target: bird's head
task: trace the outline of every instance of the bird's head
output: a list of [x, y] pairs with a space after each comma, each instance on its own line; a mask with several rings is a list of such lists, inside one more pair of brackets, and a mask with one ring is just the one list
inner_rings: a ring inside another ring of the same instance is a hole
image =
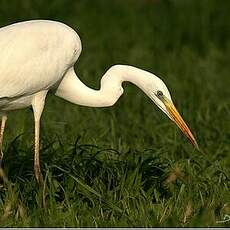
[[189, 139], [193, 146], [199, 149], [198, 145], [192, 133], [179, 113], [173, 103], [168, 89], [162, 80], [156, 77], [150, 84], [148, 88], [148, 92], [147, 93], [153, 102], [169, 117], [172, 121], [176, 123], [176, 124], [187, 137]]

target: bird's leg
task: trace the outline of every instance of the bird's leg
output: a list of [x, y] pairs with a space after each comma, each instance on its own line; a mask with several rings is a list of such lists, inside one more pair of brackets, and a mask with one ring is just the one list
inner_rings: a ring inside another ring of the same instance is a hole
[[44, 107], [45, 99], [47, 92], [48, 91], [44, 91], [37, 93], [34, 98], [32, 104], [34, 114], [35, 130], [35, 136], [34, 155], [34, 169], [35, 177], [38, 183], [39, 184], [43, 184], [43, 178], [40, 167], [39, 152], [40, 145], [39, 141], [40, 137], [40, 120], [42, 112]]
[[0, 137], [0, 169], [2, 165], [3, 155], [3, 150], [2, 152], [3, 144], [3, 137], [6, 123], [7, 119], [7, 115], [3, 115], [2, 118], [1, 122]]
[[40, 118], [39, 120], [35, 120], [35, 142], [34, 159], [34, 169], [35, 177], [38, 183], [41, 184], [43, 183], [43, 175], [42, 177], [40, 166], [39, 153], [40, 143], [39, 145], [40, 129]]

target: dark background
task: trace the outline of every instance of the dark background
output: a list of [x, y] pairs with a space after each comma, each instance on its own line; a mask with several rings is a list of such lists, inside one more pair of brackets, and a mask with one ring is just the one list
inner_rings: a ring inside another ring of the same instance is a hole
[[76, 72], [83, 82], [93, 88], [99, 88], [101, 77], [109, 67], [115, 64], [129, 64], [152, 72], [163, 79], [170, 91], [177, 107], [193, 131], [204, 154], [196, 152], [178, 129], [141, 91], [131, 84], [124, 84], [125, 93], [116, 105], [110, 108], [88, 108], [70, 104], [52, 95], [48, 96], [42, 119], [41, 150], [41, 157], [43, 173], [46, 177], [46, 189], [37, 187], [34, 180], [32, 167], [33, 153], [33, 118], [30, 109], [13, 112], [9, 116], [4, 144], [5, 171], [9, 181], [0, 187], [1, 226], [87, 226], [102, 227], [117, 226], [142, 227], [165, 226], [224, 226], [216, 221], [223, 219], [225, 214], [230, 215], [229, 180], [229, 169], [230, 161], [229, 152], [230, 128], [229, 86], [230, 22], [229, 18], [230, 1], [202, 0], [101, 0], [13, 1], [0, 0], [0, 25], [4, 26], [16, 22], [33, 19], [44, 19], [57, 20], [65, 23], [77, 31], [82, 41], [83, 51], [75, 66]]

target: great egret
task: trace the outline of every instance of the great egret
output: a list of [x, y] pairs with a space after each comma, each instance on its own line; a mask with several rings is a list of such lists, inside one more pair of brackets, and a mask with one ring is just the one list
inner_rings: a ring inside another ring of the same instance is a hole
[[101, 86], [100, 90], [95, 90], [88, 87], [77, 77], [73, 67], [81, 52], [81, 42], [79, 36], [73, 29], [62, 23], [54, 21], [44, 20], [32, 20], [18, 23], [0, 28], [0, 50], [1, 54], [0, 65], [0, 107], [2, 122], [1, 121], [0, 142], [1, 161], [3, 156], [2, 149], [3, 135], [8, 113], [9, 111], [32, 106], [34, 115], [35, 129], [35, 137], [34, 170], [36, 179], [40, 184], [42, 181], [42, 176], [40, 168], [39, 155], [40, 118], [44, 107], [46, 95], [49, 90], [53, 90], [55, 95], [75, 104], [93, 107], [103, 107], [112, 106], [119, 98], [123, 94], [122, 82], [127, 81], [133, 83], [146, 93], [146, 94], [169, 118], [176, 123], [183, 132], [189, 139], [194, 146], [198, 148], [197, 142], [188, 127], [179, 114], [174, 106], [169, 92], [163, 81], [152, 73], [127, 65], [115, 65], [108, 69], [101, 80]]

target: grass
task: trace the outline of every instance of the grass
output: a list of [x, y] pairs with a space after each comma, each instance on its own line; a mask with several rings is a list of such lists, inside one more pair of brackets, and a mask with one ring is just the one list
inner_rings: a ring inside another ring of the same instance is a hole
[[226, 215], [230, 215], [230, 165], [229, 148], [230, 144], [229, 69], [230, 48], [229, 37], [229, 18], [230, 2], [221, 3], [216, 0], [164, 0], [146, 0], [108, 1], [104, 0], [54, 1], [10, 1], [1, 0], [0, 26], [23, 20], [41, 18], [63, 21], [78, 31], [83, 43], [83, 51], [76, 65], [76, 71], [81, 79], [92, 88], [99, 88], [100, 78], [109, 67], [116, 63], [133, 65], [155, 73], [163, 79], [169, 88], [177, 107], [193, 131], [205, 155], [193, 149], [177, 127], [168, 120], [144, 94], [133, 85], [125, 84], [125, 93], [114, 107], [98, 109], [82, 107], [70, 104], [52, 95], [48, 96], [45, 110], [42, 119], [41, 155], [42, 169], [45, 179], [45, 185], [41, 188], [36, 185], [32, 170], [33, 154], [33, 122], [31, 110], [16, 111], [10, 114], [5, 135], [4, 150], [4, 168], [6, 176], [1, 173], [4, 178], [0, 186], [0, 226], [5, 227], [49, 226], [54, 227], [152, 227], [160, 226], [213, 227], [229, 226], [230, 222], [218, 223]]

